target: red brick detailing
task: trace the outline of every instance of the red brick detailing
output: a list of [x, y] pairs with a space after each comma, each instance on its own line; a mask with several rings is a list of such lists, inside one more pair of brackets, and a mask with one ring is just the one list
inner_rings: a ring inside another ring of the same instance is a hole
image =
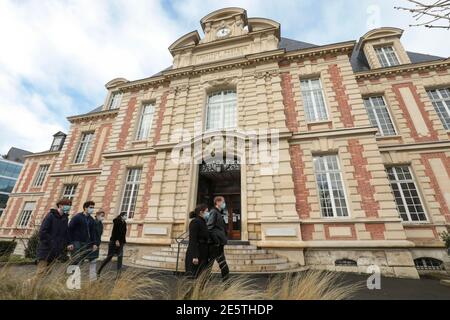
[[445, 153], [441, 152], [442, 153], [430, 153], [421, 155], [421, 162], [425, 168], [425, 172], [426, 176], [430, 179], [430, 183], [434, 191], [434, 196], [435, 200], [439, 203], [440, 207], [439, 209], [441, 214], [444, 215], [447, 222], [450, 222], [450, 209], [445, 199], [444, 194], [440, 187], [438, 183], [438, 179], [435, 175], [433, 171], [429, 162], [430, 159], [441, 159], [442, 162], [447, 171], [447, 177], [438, 177], [441, 179], [450, 179], [450, 158], [446, 157]]
[[120, 168], [120, 162], [119, 160], [115, 160], [112, 165], [111, 169], [111, 173], [109, 176], [106, 186], [103, 201], [103, 208], [105, 212], [105, 217], [108, 218], [108, 216], [112, 214], [110, 211], [111, 211], [111, 203], [116, 183], [116, 182]]
[[[101, 161], [102, 157], [100, 155], [99, 159], [94, 162], [94, 158], [96, 150], [100, 147], [101, 149], [101, 154], [103, 153], [106, 147], [111, 128], [111, 124], [104, 124], [99, 128], [98, 133], [96, 136], [95, 142], [92, 148], [90, 159], [88, 166], [90, 168], [96, 168], [100, 166]], [[106, 130], [105, 138], [101, 146], [99, 146], [100, 140], [103, 135], [104, 130]]]
[[384, 240], [385, 238], [384, 234], [385, 230], [385, 225], [381, 223], [382, 224], [365, 224], [366, 231], [370, 232], [372, 240]]
[[294, 191], [296, 199], [296, 209], [298, 214], [300, 218], [309, 218], [311, 210], [310, 204], [308, 203], [309, 191], [306, 186], [306, 176], [304, 172], [305, 168], [304, 162], [302, 161], [303, 153], [299, 145], [290, 145], [289, 149], [291, 160], [291, 165], [293, 173]]
[[5, 214], [8, 214], [9, 219], [7, 224], [6, 226], [10, 228], [14, 225], [14, 223], [20, 214], [21, 210], [22, 210], [23, 198], [17, 198], [14, 205], [9, 212], [5, 212]]
[[69, 157], [72, 153], [76, 145], [76, 139], [78, 138], [79, 134], [79, 130], [78, 128], [74, 128], [72, 132], [72, 134], [70, 140], [67, 145], [67, 150], [66, 148], [65, 153], [60, 166], [60, 170], [63, 170], [65, 167]]
[[158, 111], [158, 115], [155, 129], [154, 144], [156, 144], [159, 142], [161, 134], [161, 130], [163, 125], [164, 115], [166, 108], [167, 102], [167, 98], [169, 94], [169, 91], [166, 91], [162, 96]]
[[286, 72], [281, 74], [281, 82], [284, 110], [286, 118], [286, 125], [290, 131], [295, 132], [299, 131], [298, 125], [297, 114], [297, 106], [295, 102], [294, 97], [292, 81], [292, 76]]
[[22, 186], [21, 192], [25, 192], [28, 191], [28, 190], [36, 172], [38, 164], [39, 163], [35, 162], [31, 164], [31, 165], [28, 172], [27, 172], [25, 181], [23, 185]]
[[313, 240], [313, 232], [315, 232], [315, 226], [312, 224], [302, 224], [301, 227], [302, 240], [305, 241], [309, 241]]
[[[330, 224], [324, 226], [325, 236], [326, 239], [329, 240], [355, 240], [357, 239], [355, 227], [354, 225], [346, 224]], [[349, 227], [351, 230], [352, 236], [348, 237], [345, 236], [341, 237], [331, 237], [329, 232], [329, 228], [331, 227]]]
[[[403, 113], [403, 115], [407, 123], [408, 128], [410, 129], [411, 135], [417, 143], [418, 142], [434, 141], [438, 140], [438, 135], [433, 126], [428, 113], [425, 109], [425, 104], [420, 100], [420, 96], [417, 92], [417, 87], [411, 82], [407, 82], [409, 83], [405, 83], [394, 85], [392, 87]], [[410, 115], [400, 92], [400, 88], [409, 88], [420, 110], [421, 115], [431, 135], [427, 137], [420, 137], [417, 132], [412, 120], [412, 116], [413, 117], [417, 115]]]
[[154, 169], [156, 164], [156, 157], [151, 157], [151, 158], [148, 165], [149, 166], [145, 181], [144, 191], [145, 193], [143, 199], [143, 206], [140, 215], [140, 219], [144, 219], [147, 213], [148, 209], [148, 203], [150, 199], [150, 197], [152, 186], [152, 182], [155, 171]]
[[125, 146], [127, 138], [128, 138], [129, 132], [130, 127], [131, 127], [133, 115], [135, 111], [137, 104], [137, 98], [134, 96], [129, 100], [127, 108], [126, 113], [119, 137], [119, 140], [117, 146], [117, 150], [123, 150]]
[[348, 150], [351, 156], [351, 162], [355, 170], [354, 174], [354, 178], [357, 182], [357, 188], [358, 192], [361, 197], [362, 201], [361, 206], [365, 212], [367, 217], [378, 217], [378, 212], [380, 209], [379, 202], [374, 199], [375, 189], [370, 183], [372, 176], [368, 169], [368, 164], [367, 160], [363, 155], [364, 149], [357, 139], [350, 139], [348, 142]]
[[341, 116], [340, 118], [345, 127], [348, 128], [354, 127], [354, 116], [352, 116], [352, 110], [349, 104], [348, 97], [346, 93], [346, 88], [343, 83], [343, 79], [341, 75], [340, 69], [337, 64], [332, 64], [328, 66], [328, 71], [330, 75], [332, 84], [333, 84], [333, 89], [336, 95], [336, 100], [338, 103]]

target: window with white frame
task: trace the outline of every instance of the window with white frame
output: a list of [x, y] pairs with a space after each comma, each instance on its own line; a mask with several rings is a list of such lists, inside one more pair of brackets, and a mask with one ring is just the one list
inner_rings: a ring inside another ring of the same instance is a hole
[[28, 225], [32, 215], [33, 210], [34, 211], [36, 203], [34, 202], [25, 202], [25, 204], [21, 213], [18, 220], [17, 226], [21, 228], [26, 228]]
[[394, 194], [398, 210], [403, 221], [408, 222], [416, 222], [427, 221], [426, 214], [412, 173], [409, 166], [396, 166], [386, 168], [392, 189]]
[[42, 186], [45, 179], [47, 173], [49, 169], [49, 165], [41, 165], [38, 170], [38, 172], [34, 181], [33, 186], [36, 187], [40, 187]]
[[206, 112], [206, 130], [218, 130], [222, 129], [233, 128], [237, 126], [237, 98], [236, 91], [232, 90], [224, 90], [222, 91], [216, 92], [209, 95], [208, 98]]
[[301, 81], [301, 90], [303, 99], [306, 118], [308, 122], [315, 122], [328, 120], [327, 108], [325, 103], [324, 94], [322, 86], [320, 79], [305, 79]]
[[445, 89], [427, 90], [429, 96], [436, 111], [446, 130], [450, 130], [450, 88], [443, 88]]
[[53, 141], [51, 146], [50, 151], [59, 151], [61, 149], [64, 136], [56, 136]]
[[89, 132], [87, 133], [83, 133], [81, 139], [78, 149], [75, 159], [75, 163], [82, 163], [86, 161], [86, 157], [89, 149], [90, 144], [93, 138], [94, 134], [93, 132]]
[[140, 179], [142, 170], [139, 168], [128, 169], [124, 190], [122, 200], [120, 213], [126, 213], [129, 218], [133, 218], [135, 211], [136, 204], [138, 192], [139, 191]]
[[325, 217], [345, 217], [349, 216], [341, 171], [337, 155], [325, 155], [323, 156], [318, 156], [314, 157], [314, 162], [315, 172], [318, 188], [321, 208], [322, 216]]
[[374, 97], [369, 97], [364, 99], [364, 103], [372, 126], [377, 127], [379, 131], [379, 135], [383, 136], [387, 136], [396, 135], [396, 132], [391, 118], [387, 107], [384, 98], [381, 96]]
[[118, 92], [114, 92], [116, 93], [112, 93], [111, 96], [109, 105], [109, 109], [111, 110], [119, 108], [121, 103], [122, 97], [122, 93]]
[[147, 104], [143, 105], [142, 109], [141, 118], [140, 116], [139, 126], [136, 137], [137, 140], [144, 140], [148, 138], [149, 136], [153, 121], [155, 108], [155, 106], [152, 102], [152, 104]]
[[77, 185], [75, 184], [66, 184], [68, 185], [64, 185], [63, 194], [62, 193], [62, 198], [64, 198], [68, 199], [73, 200], [73, 199], [75, 195]]
[[379, 61], [382, 67], [389, 67], [396, 66], [400, 64], [396, 53], [393, 47], [391, 46], [386, 46], [382, 47], [374, 48], [377, 55]]

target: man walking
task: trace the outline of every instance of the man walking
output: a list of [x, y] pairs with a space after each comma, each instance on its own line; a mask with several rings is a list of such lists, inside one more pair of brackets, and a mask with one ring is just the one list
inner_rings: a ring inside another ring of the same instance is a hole
[[45, 274], [50, 264], [54, 261], [61, 257], [66, 249], [72, 250], [74, 246], [68, 245], [68, 214], [71, 208], [72, 203], [71, 200], [63, 198], [56, 203], [56, 209], [51, 209], [42, 222], [39, 231], [39, 244], [37, 250], [37, 269], [35, 279], [37, 279]]
[[94, 220], [95, 224], [96, 239], [97, 239], [96, 243], [94, 244], [97, 246], [97, 250], [93, 251], [91, 251], [88, 257], [89, 261], [90, 261], [89, 270], [89, 276], [91, 281], [93, 281], [97, 279], [97, 265], [96, 263], [99, 256], [101, 241], [102, 236], [103, 232], [103, 222], [105, 214], [105, 212], [101, 209], [96, 212]]
[[95, 222], [91, 215], [94, 213], [95, 203], [92, 201], [88, 201], [83, 204], [83, 211], [74, 216], [69, 223], [68, 231], [70, 244], [73, 245], [72, 264], [77, 265], [86, 260], [91, 252], [98, 250], [97, 242], [98, 244]]
[[224, 251], [224, 247], [227, 243], [227, 227], [223, 218], [222, 213], [226, 206], [225, 200], [222, 196], [218, 196], [214, 198], [214, 208], [210, 210], [210, 214], [207, 221], [208, 231], [209, 229], [210, 237], [212, 242], [209, 247], [209, 261], [211, 268], [215, 260], [218, 262], [220, 268], [223, 281], [227, 280], [229, 276], [229, 269], [226, 260]]

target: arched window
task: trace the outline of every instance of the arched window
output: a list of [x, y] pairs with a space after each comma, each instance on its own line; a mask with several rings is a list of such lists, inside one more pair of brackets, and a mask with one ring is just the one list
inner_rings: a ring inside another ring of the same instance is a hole
[[206, 130], [217, 130], [229, 128], [233, 128], [237, 126], [237, 98], [236, 91], [232, 90], [223, 90], [221, 91], [215, 92], [209, 95], [208, 98], [206, 110]]
[[440, 260], [434, 258], [426, 257], [422, 257], [414, 260], [415, 265], [416, 269], [421, 270], [444, 270], [443, 262]]
[[350, 267], [357, 266], [357, 262], [353, 260], [349, 259], [340, 259], [335, 261], [335, 266], [339, 266]]

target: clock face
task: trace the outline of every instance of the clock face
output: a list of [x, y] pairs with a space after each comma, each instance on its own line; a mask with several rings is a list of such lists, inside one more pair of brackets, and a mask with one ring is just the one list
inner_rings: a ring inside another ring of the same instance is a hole
[[219, 29], [216, 34], [218, 38], [219, 37], [224, 37], [230, 34], [230, 29], [229, 29], [225, 27], [224, 27], [220, 29]]

